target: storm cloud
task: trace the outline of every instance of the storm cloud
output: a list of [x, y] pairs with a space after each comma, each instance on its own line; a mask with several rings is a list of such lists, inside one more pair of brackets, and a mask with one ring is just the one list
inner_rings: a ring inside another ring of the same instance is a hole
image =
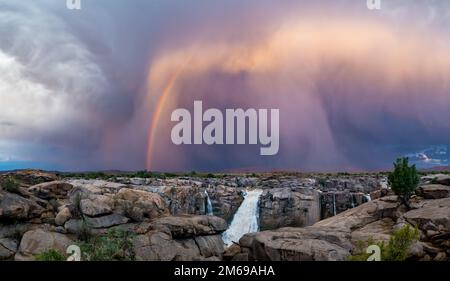
[[[414, 1], [384, 0], [381, 11], [367, 10], [365, 1], [206, 1], [158, 1], [82, 0], [82, 11], [66, 10], [65, 1], [24, 1], [0, 0], [0, 169], [36, 167], [63, 170], [145, 169], [178, 171], [203, 170], [275, 170], [333, 171], [381, 169], [389, 166], [394, 157], [424, 151], [433, 146], [447, 147], [450, 142], [450, 50], [450, 34], [446, 26], [450, 25], [450, 3], [446, 1]], [[258, 155], [259, 146], [175, 146], [170, 139], [170, 112], [179, 107], [192, 109], [193, 100], [202, 100], [205, 107], [228, 108], [280, 108], [280, 153], [270, 157]]]

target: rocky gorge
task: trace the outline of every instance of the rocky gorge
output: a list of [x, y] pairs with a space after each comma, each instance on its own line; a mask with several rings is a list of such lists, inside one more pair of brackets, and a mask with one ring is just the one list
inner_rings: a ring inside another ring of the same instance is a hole
[[[143, 175], [112, 174], [93, 177], [33, 171], [18, 171], [0, 174], [0, 260], [33, 260], [40, 254], [53, 250], [65, 254], [68, 246], [83, 244], [83, 236], [105, 237], [113, 230], [119, 230], [130, 234], [130, 242], [125, 253], [120, 254], [135, 260], [187, 261], [196, 260], [216, 261], [223, 260], [346, 260], [355, 248], [356, 243], [370, 238], [387, 241], [394, 230], [406, 224], [419, 227], [421, 233], [420, 241], [414, 245], [410, 258], [420, 260], [448, 260], [450, 256], [450, 177], [444, 175], [424, 177], [413, 199], [412, 210], [405, 210], [388, 188], [386, 177], [381, 174], [352, 175], [348, 174], [304, 174], [270, 173], [264, 174], [200, 175], [193, 174], [162, 177]], [[256, 222], [248, 231], [253, 233], [240, 233], [229, 228], [241, 227], [232, 221], [252, 213]], [[258, 190], [256, 200], [251, 204], [247, 201], [252, 190]], [[225, 243], [225, 235], [230, 242], [228, 248]], [[241, 208], [253, 208], [253, 212]], [[228, 233], [239, 233], [228, 237]]]

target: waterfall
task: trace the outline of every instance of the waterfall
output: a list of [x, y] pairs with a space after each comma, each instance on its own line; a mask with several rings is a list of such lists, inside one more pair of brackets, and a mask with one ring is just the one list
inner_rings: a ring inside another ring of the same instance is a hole
[[259, 228], [259, 208], [258, 204], [260, 195], [264, 192], [261, 190], [253, 190], [246, 192], [244, 200], [234, 216], [234, 217], [228, 229], [223, 233], [222, 238], [224, 242], [227, 246], [231, 246], [234, 242], [238, 242], [241, 237], [248, 233], [258, 232]]
[[333, 214], [335, 217], [337, 213], [336, 206], [336, 196], [334, 192], [333, 195]]
[[205, 189], [206, 201], [206, 214], [210, 216], [214, 216], [213, 209], [212, 203], [208, 194], [206, 190]]
[[370, 202], [371, 201], [371, 197], [370, 194], [365, 194], [364, 197], [366, 200], [366, 202]]
[[356, 204], [355, 206], [355, 197], [353, 193], [351, 195], [351, 204], [352, 208], [355, 208]]

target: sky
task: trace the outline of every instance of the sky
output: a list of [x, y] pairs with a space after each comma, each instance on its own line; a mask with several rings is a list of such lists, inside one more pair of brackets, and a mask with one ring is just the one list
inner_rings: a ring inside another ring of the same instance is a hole
[[[396, 157], [406, 155], [420, 167], [449, 166], [450, 122], [450, 2], [445, 0], [382, 0], [381, 10], [368, 10], [365, 0], [270, 1], [266, 0], [151, 0], [81, 0], [82, 10], [67, 10], [65, 0], [0, 0], [0, 170], [28, 168], [68, 171], [111, 170], [204, 171], [260, 171], [283, 170], [312, 171], [355, 171], [388, 169]], [[276, 156], [260, 156], [260, 145], [174, 145], [171, 140], [171, 114], [177, 107], [192, 110], [194, 100], [202, 100], [205, 108], [280, 109], [280, 149]]]

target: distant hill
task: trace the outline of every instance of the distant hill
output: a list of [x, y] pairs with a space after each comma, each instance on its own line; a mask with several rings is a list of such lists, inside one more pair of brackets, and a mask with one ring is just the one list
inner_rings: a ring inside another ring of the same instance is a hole
[[425, 169], [421, 169], [424, 171], [437, 172], [450, 172], [450, 166], [435, 166], [435, 167]]

